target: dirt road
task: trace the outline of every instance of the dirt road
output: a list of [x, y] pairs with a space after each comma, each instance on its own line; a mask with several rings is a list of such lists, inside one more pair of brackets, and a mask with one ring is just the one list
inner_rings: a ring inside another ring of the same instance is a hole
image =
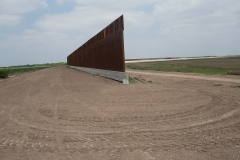
[[240, 83], [240, 76], [230, 75], [221, 75], [223, 76], [217, 75], [207, 75], [209, 76], [198, 74], [188, 74], [172, 72], [165, 72], [147, 71], [131, 70], [127, 70], [128, 73], [136, 73], [142, 75], [151, 75], [164, 76], [171, 77], [184, 78], [191, 79], [206, 80], [220, 82], [225, 82]]
[[51, 160], [55, 159], [94, 160], [165, 160], [174, 159], [178, 160], [215, 159], [240, 159], [240, 92], [239, 83], [231, 81], [209, 80], [181, 77], [164, 76], [153, 74], [129, 73], [133, 77], [141, 77], [146, 83], [138, 82], [130, 85], [126, 85], [107, 79], [64, 67], [47, 69], [15, 76], [5, 80], [0, 80], [0, 159], [26, 160], [31, 159], [38, 160], [47, 159]]

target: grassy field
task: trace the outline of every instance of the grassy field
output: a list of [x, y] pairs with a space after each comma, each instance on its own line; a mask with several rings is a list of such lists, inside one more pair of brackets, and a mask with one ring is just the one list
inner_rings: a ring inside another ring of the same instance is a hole
[[58, 63], [51, 63], [41, 64], [27, 65], [17, 66], [3, 67], [1, 68], [0, 66], [0, 69], [5, 68], [11, 69], [11, 71], [10, 75], [12, 74], [21, 73], [33, 71], [39, 70], [52, 67], [65, 66], [66, 66], [66, 63], [62, 62]]
[[51, 68], [47, 66], [35, 66], [33, 67], [18, 67], [10, 68], [11, 70], [11, 74], [21, 73], [33, 71], [40, 70], [40, 69]]
[[206, 74], [210, 75], [215, 74], [227, 74], [228, 70], [240, 71], [240, 57], [229, 57], [227, 58], [214, 58], [198, 59], [184, 60], [166, 61], [154, 62], [150, 62], [132, 63], [126, 64], [126, 68], [128, 69], [147, 70], [159, 71], [170, 72], [174, 72], [193, 73]]

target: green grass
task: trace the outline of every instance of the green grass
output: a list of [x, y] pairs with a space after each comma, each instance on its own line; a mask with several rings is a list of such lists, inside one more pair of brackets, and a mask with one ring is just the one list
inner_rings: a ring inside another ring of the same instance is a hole
[[171, 61], [151, 62], [132, 63], [126, 64], [126, 68], [130, 69], [145, 70], [161, 71], [168, 72], [177, 72], [190, 73], [209, 74], [207, 75], [219, 74], [224, 75], [225, 73], [226, 75], [229, 70], [240, 71], [240, 57], [231, 57], [227, 58], [221, 58], [201, 59], [181, 60]]
[[150, 80], [148, 81], [141, 77], [142, 76], [134, 77], [129, 76], [129, 82], [132, 83], [140, 82], [143, 83], [154, 83]]
[[35, 66], [33, 67], [15, 67], [10, 69], [12, 70], [11, 74], [22, 73], [26, 72], [35, 71], [43, 69], [50, 68], [49, 66]]
[[26, 68], [35, 67], [56, 67], [61, 66], [65, 66], [68, 64], [65, 62], [60, 62], [58, 63], [50, 63], [40, 64], [36, 64], [28, 65], [30, 64], [25, 65], [15, 66], [11, 66], [8, 68], [17, 68], [26, 67], [24, 68], [28, 67]]
[[11, 69], [7, 68], [4, 68], [0, 69], [0, 78], [7, 78], [10, 73], [11, 73]]
[[135, 83], [136, 82], [134, 78], [130, 76], [129, 77], [129, 83]]
[[240, 86], [230, 86], [233, 88], [240, 88]]
[[11, 71], [10, 75], [12, 74], [21, 73], [35, 71], [39, 70], [53, 67], [66, 66], [66, 63], [62, 62], [58, 63], [54, 63], [38, 64], [28, 65], [16, 66], [4, 67], [0, 68], [0, 70], [6, 69], [10, 69]]

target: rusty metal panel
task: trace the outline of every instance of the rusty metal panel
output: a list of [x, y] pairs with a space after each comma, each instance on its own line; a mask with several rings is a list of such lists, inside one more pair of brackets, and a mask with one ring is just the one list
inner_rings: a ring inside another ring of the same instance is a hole
[[75, 66], [91, 68], [92, 68], [115, 71], [125, 72], [125, 66], [124, 43], [124, 33], [123, 35], [124, 27], [124, 22], [123, 15], [122, 15], [93, 37], [86, 42], [67, 57], [67, 64], [71, 66]]

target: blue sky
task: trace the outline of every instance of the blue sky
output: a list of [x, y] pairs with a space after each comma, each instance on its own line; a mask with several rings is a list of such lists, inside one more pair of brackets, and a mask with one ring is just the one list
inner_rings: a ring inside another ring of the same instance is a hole
[[131, 58], [179, 57], [206, 56], [240, 55], [240, 0], [138, 0], [120, 0], [122, 1], [108, 0], [103, 1], [97, 0], [14, 0], [0, 0], [0, 66], [5, 66], [42, 63], [61, 62], [66, 61], [66, 57], [72, 52], [114, 20], [123, 14], [125, 22], [125, 58]]

